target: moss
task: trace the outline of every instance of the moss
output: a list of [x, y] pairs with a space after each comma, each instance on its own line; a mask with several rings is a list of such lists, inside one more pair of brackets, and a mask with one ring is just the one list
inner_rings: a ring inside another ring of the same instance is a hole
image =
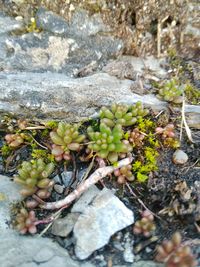
[[196, 105], [200, 104], [200, 90], [199, 90], [189, 82], [187, 82], [185, 86], [185, 89], [184, 90], [187, 101], [192, 104]]
[[9, 156], [12, 151], [12, 149], [9, 145], [5, 144], [4, 144], [1, 149], [1, 153], [4, 158], [5, 156], [5, 158]]

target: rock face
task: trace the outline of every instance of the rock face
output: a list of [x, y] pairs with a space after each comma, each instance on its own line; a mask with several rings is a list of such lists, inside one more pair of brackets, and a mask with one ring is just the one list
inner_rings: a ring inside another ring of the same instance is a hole
[[92, 64], [92, 68], [96, 68], [111, 57], [115, 57], [119, 54], [123, 47], [123, 42], [120, 40], [111, 36], [102, 35], [102, 32], [108, 32], [109, 28], [105, 25], [99, 16], [95, 16], [90, 19], [86, 11], [81, 11], [73, 17], [73, 19], [70, 24], [62, 18], [53, 13], [41, 8], [38, 11], [36, 15], [36, 20], [38, 27], [42, 28], [42, 32], [25, 32], [22, 34], [9, 35], [11, 31], [15, 31], [21, 29], [24, 31], [23, 24], [0, 13], [0, 25], [9, 24], [2, 30], [0, 30], [0, 41], [1, 45], [0, 54], [0, 68], [4, 70], [18, 70], [39, 72], [48, 71], [61, 72], [68, 76], [74, 75], [79, 75], [79, 72], [85, 67]]
[[76, 224], [73, 231], [76, 239], [75, 251], [76, 255], [79, 259], [85, 259], [89, 257], [94, 251], [102, 247], [107, 244], [111, 236], [116, 232], [134, 223], [134, 219], [132, 211], [125, 207], [125, 206], [111, 191], [107, 189], [103, 189], [98, 195], [93, 202], [92, 205], [85, 209], [82, 215], [80, 215]]

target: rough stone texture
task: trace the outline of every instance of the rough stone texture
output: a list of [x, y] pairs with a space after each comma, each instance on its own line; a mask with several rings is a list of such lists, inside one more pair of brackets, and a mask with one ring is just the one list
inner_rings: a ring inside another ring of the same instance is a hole
[[[76, 239], [75, 251], [76, 255], [79, 259], [85, 259], [91, 255], [94, 251], [102, 247], [108, 243], [111, 236], [116, 232], [130, 225], [134, 222], [133, 212], [127, 208], [117, 197], [113, 195], [112, 191], [107, 189], [103, 189], [97, 196], [90, 207], [89, 205], [79, 217], [77, 223], [75, 224], [73, 232]], [[118, 218], [114, 221], [113, 218]]]
[[[101, 19], [93, 21], [92, 32], [100, 27], [96, 24], [102, 25], [102, 21], [112, 29], [112, 34], [123, 39], [125, 43], [125, 52], [137, 55], [156, 54], [157, 31], [158, 23], [165, 19], [161, 26], [161, 53], [166, 53], [169, 47], [181, 48], [182, 52], [187, 55], [193, 55], [199, 51], [198, 45], [200, 40], [199, 33], [199, 0], [133, 0], [89, 1], [77, 1], [71, 0], [67, 1], [57, 0], [53, 1], [43, 0], [42, 5], [60, 15], [69, 21], [76, 21], [77, 26], [84, 25], [89, 28], [86, 32], [90, 32], [90, 23], [96, 14], [97, 18], [101, 14]], [[6, 1], [0, 0], [0, 6], [6, 11], [13, 15], [23, 15], [27, 21], [33, 13], [33, 7], [38, 6], [38, 1], [34, 0], [20, 1]], [[79, 8], [88, 10], [90, 15], [93, 15], [90, 20], [81, 18], [82, 10]], [[80, 10], [79, 20], [74, 20]], [[56, 25], [52, 25], [52, 29], [56, 29]], [[85, 27], [82, 32], [85, 33]]]
[[[108, 58], [117, 56], [123, 48], [123, 43], [122, 41], [111, 36], [99, 35], [97, 32], [107, 28], [102, 21], [100, 24], [100, 18], [96, 16], [89, 22], [85, 21], [82, 25], [82, 30], [78, 29], [85, 13], [79, 13], [70, 24], [60, 17], [50, 12], [40, 9], [36, 17], [40, 26], [45, 29], [39, 33], [25, 33], [21, 35], [15, 35], [3, 34], [4, 32], [9, 33], [12, 29], [16, 29], [20, 27], [20, 23], [0, 13], [0, 26], [2, 21], [8, 21], [8, 25], [4, 30], [0, 30], [0, 42], [1, 46], [0, 53], [0, 68], [4, 70], [49, 71], [62, 72], [69, 76], [77, 73], [81, 69], [91, 63], [96, 61], [96, 69], [100, 63], [106, 61]], [[82, 35], [78, 35], [78, 31]]]
[[52, 226], [51, 233], [54, 235], [63, 237], [67, 237], [70, 232], [72, 231], [75, 224], [79, 216], [79, 214], [77, 213], [71, 213], [69, 214], [63, 218], [56, 219]]
[[82, 194], [80, 198], [76, 201], [71, 210], [71, 212], [80, 212], [80, 213], [84, 212], [85, 208], [91, 203], [100, 191], [95, 185], [92, 185], [87, 191]]
[[[162, 264], [156, 263], [152, 261], [140, 261], [131, 265], [129, 264], [128, 266], [132, 267], [164, 267], [164, 265]], [[114, 267], [128, 267], [126, 266], [128, 265], [117, 265]]]
[[4, 232], [8, 231], [9, 232], [10, 230], [8, 224], [10, 221], [10, 204], [13, 203], [14, 203], [22, 199], [19, 193], [20, 187], [20, 186], [10, 180], [10, 178], [5, 176], [0, 175], [0, 237]]
[[[132, 92], [133, 81], [127, 80], [120, 80], [114, 77], [104, 73], [98, 73], [87, 77], [74, 79], [61, 74], [53, 73], [26, 73], [10, 74], [1, 72], [0, 77], [0, 112], [12, 112], [16, 115], [24, 115], [32, 117], [34, 116], [40, 119], [64, 119], [70, 121], [79, 121], [87, 118], [96, 115], [100, 107], [104, 105], [108, 106], [115, 102], [121, 102], [129, 104], [132, 104], [139, 101], [157, 111], [167, 107], [167, 103], [159, 100], [152, 94], [141, 96]], [[200, 129], [200, 106], [186, 105], [185, 110], [189, 118], [188, 121], [189, 126]]]

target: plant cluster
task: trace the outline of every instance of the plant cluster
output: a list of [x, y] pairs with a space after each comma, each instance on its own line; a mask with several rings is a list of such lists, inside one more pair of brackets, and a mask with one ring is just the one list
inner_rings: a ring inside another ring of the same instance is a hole
[[114, 175], [117, 177], [117, 181], [119, 184], [123, 184], [127, 181], [131, 182], [134, 181], [135, 178], [132, 172], [132, 167], [130, 163], [129, 165], [122, 167], [114, 171]]
[[20, 184], [24, 187], [21, 191], [21, 194], [25, 197], [30, 196], [36, 193], [40, 198], [44, 199], [49, 197], [53, 185], [53, 181], [48, 178], [53, 171], [54, 169], [54, 164], [52, 163], [45, 164], [44, 160], [40, 158], [35, 160], [29, 161], [31, 162], [25, 161], [23, 162], [21, 167], [18, 171], [18, 175], [14, 176], [14, 181]]
[[60, 122], [59, 122], [57, 127], [54, 131], [50, 132], [50, 137], [54, 144], [52, 146], [52, 153], [55, 157], [56, 162], [57, 161], [61, 161], [62, 159], [69, 160], [71, 159], [70, 152], [71, 151], [79, 151], [81, 148], [81, 144], [85, 139], [85, 135], [79, 133], [79, 124], [74, 124], [72, 125], [68, 123]]
[[113, 127], [117, 124], [119, 124], [122, 126], [131, 126], [136, 123], [138, 119], [143, 117], [147, 115], [148, 114], [148, 110], [143, 108], [142, 103], [138, 101], [135, 105], [131, 106], [117, 104], [113, 104], [111, 108], [112, 109], [105, 108], [107, 107], [102, 107], [100, 111], [100, 115], [101, 123], [103, 123], [112, 128]]
[[113, 129], [109, 127], [104, 123], [100, 123], [99, 131], [94, 131], [92, 127], [88, 127], [87, 132], [89, 137], [92, 142], [88, 145], [88, 148], [96, 153], [100, 158], [107, 159], [112, 163], [116, 162], [120, 153], [127, 153], [132, 151], [132, 147], [127, 140], [123, 139], [124, 135], [124, 132], [121, 125], [119, 124], [115, 125]]
[[9, 147], [16, 148], [18, 147], [24, 143], [24, 136], [25, 138], [24, 134], [20, 133], [22, 134], [7, 134], [5, 137], [5, 139]]
[[152, 213], [150, 211], [146, 210], [141, 213], [142, 218], [140, 220], [136, 221], [134, 226], [133, 229], [134, 234], [141, 234], [146, 237], [147, 237], [151, 236], [154, 231], [155, 231], [156, 227], [155, 223], [154, 222], [154, 217]]
[[182, 85], [181, 87], [176, 79], [171, 79], [171, 80], [166, 82], [159, 90], [159, 94], [158, 97], [159, 97], [165, 100], [165, 101], [172, 102], [177, 104], [182, 103], [182, 99], [181, 94], [182, 96], [184, 89]]
[[16, 224], [15, 227], [21, 234], [25, 234], [28, 233], [33, 234], [37, 233], [37, 229], [35, 225], [35, 223], [37, 220], [36, 215], [35, 217], [35, 212], [33, 211], [28, 212], [25, 208], [21, 208], [19, 212], [16, 216], [15, 221]]
[[175, 135], [175, 131], [174, 131], [175, 129], [174, 124], [168, 124], [164, 127], [157, 127], [155, 131], [157, 135], [158, 134], [161, 135], [161, 136], [163, 143], [164, 146], [169, 147], [176, 148], [180, 147], [180, 143], [176, 137]]
[[183, 245], [181, 244], [182, 240], [180, 233], [176, 232], [172, 237], [172, 239], [163, 241], [163, 243], [157, 247], [157, 252], [156, 259], [157, 261], [165, 263], [165, 267], [193, 267], [197, 266], [197, 264], [194, 255], [193, 255], [189, 246]]
[[131, 131], [129, 131], [127, 132], [129, 137], [128, 138], [129, 142], [134, 145], [133, 146], [133, 147], [137, 147], [138, 148], [142, 147], [144, 143], [143, 144], [144, 137], [145, 139], [145, 134], [140, 132], [138, 128], [135, 128]]

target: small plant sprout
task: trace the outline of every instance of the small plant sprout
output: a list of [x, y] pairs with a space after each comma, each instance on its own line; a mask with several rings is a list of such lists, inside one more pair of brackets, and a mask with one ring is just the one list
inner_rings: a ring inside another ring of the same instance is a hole
[[129, 165], [125, 166], [122, 167], [114, 171], [114, 175], [117, 177], [117, 181], [119, 184], [123, 184], [127, 182], [126, 181], [132, 182], [135, 178], [131, 170], [132, 170], [132, 167], [130, 163]]
[[85, 135], [81, 134], [80, 135], [78, 130], [80, 125], [78, 124], [74, 124], [72, 125], [67, 123], [61, 122], [60, 122], [55, 130], [50, 133], [50, 137], [54, 144], [52, 146], [52, 153], [55, 157], [56, 162], [57, 161], [61, 161], [62, 159], [66, 160], [70, 160], [71, 158], [70, 151], [79, 151], [81, 148], [81, 144], [85, 139]]
[[172, 79], [164, 84], [159, 90], [159, 94], [158, 96], [166, 101], [175, 103], [177, 104], [182, 103], [183, 97], [182, 99], [182, 94], [184, 90], [183, 86], [180, 86], [177, 80], [176, 79]]
[[142, 218], [140, 220], [136, 221], [134, 226], [133, 229], [134, 234], [140, 234], [146, 237], [150, 237], [155, 230], [156, 228], [154, 221], [154, 217], [152, 213], [150, 211], [146, 210], [141, 213]]
[[22, 234], [30, 233], [31, 234], [35, 234], [37, 231], [37, 227], [36, 229], [35, 223], [37, 220], [36, 215], [35, 217], [35, 212], [33, 211], [28, 212], [25, 208], [21, 208], [19, 212], [16, 216], [15, 223], [16, 223], [15, 228]]
[[161, 245], [157, 246], [157, 251], [156, 260], [159, 262], [164, 262], [166, 267], [193, 267], [197, 266], [197, 263], [193, 254], [189, 246], [187, 246], [181, 243], [183, 241], [179, 232], [175, 232], [177, 233], [174, 233], [171, 239], [172, 240], [165, 240]]
[[7, 134], [5, 137], [5, 139], [7, 143], [10, 146], [8, 147], [16, 148], [23, 144], [24, 142], [24, 134]]

